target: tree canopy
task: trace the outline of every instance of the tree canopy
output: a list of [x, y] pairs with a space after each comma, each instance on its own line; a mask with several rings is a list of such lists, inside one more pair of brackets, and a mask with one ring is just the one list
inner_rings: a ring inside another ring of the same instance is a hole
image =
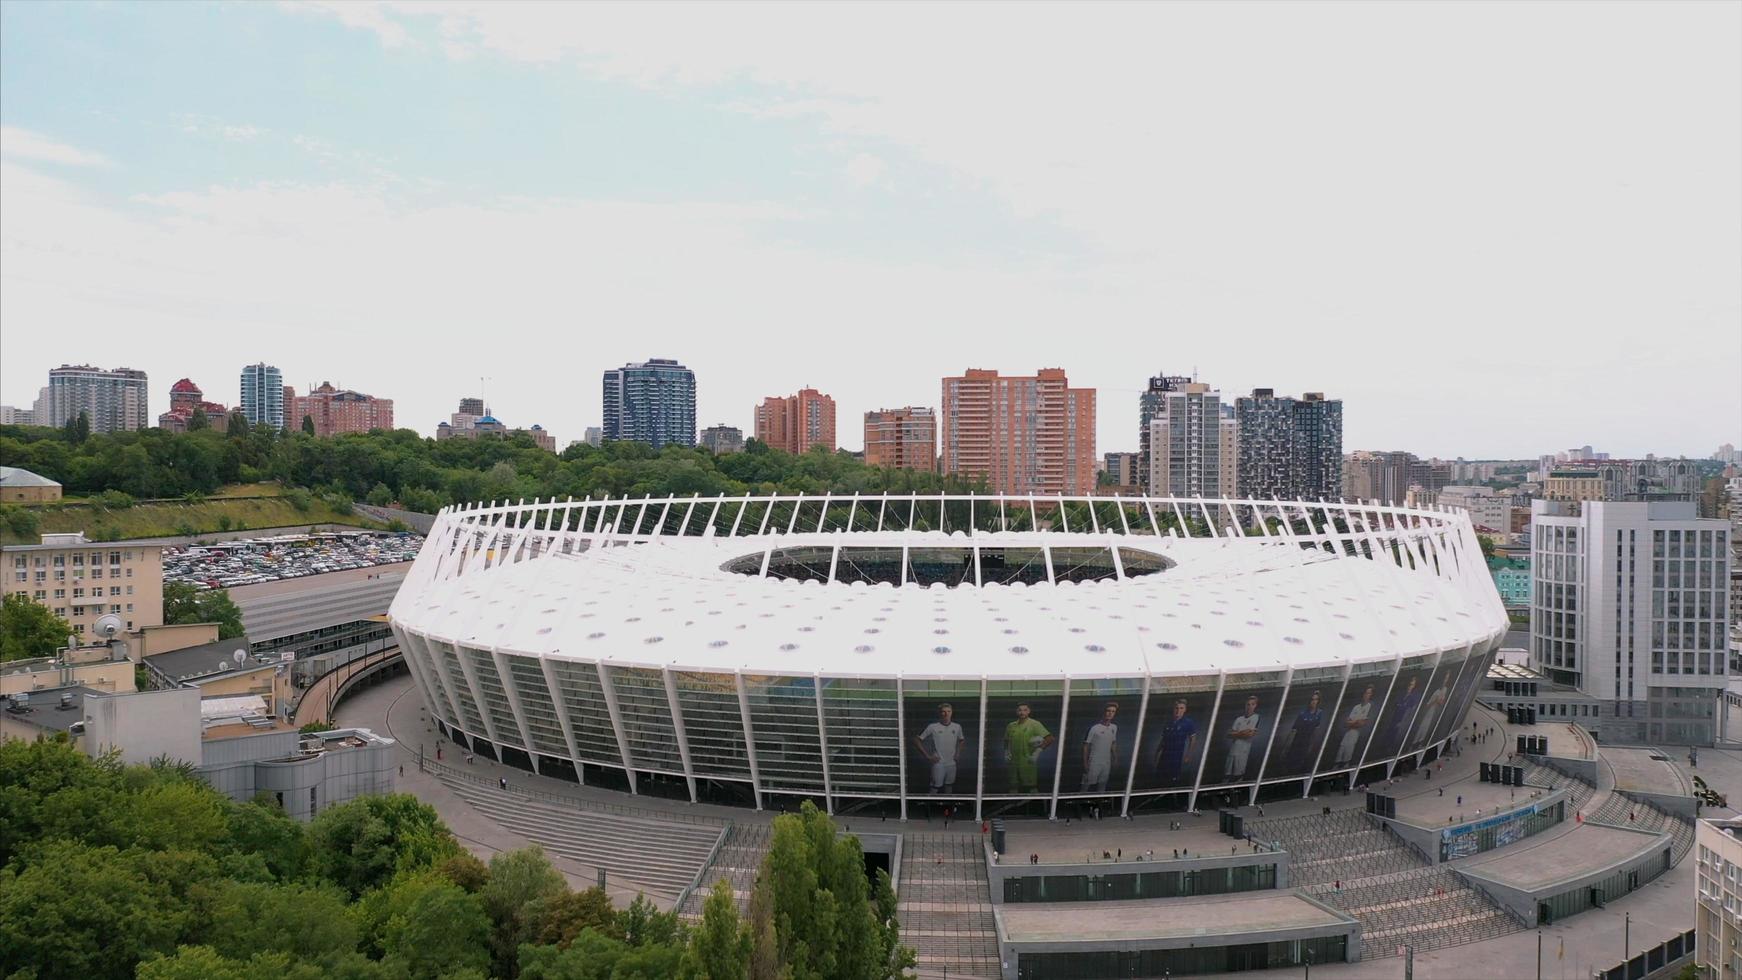
[[73, 631], [70, 624], [47, 607], [20, 594], [6, 593], [0, 603], [0, 662], [49, 656], [58, 648], [65, 646]]
[[292, 820], [267, 799], [235, 804], [180, 767], [123, 766], [112, 756], [90, 759], [63, 739], [30, 741], [0, 741], [0, 959], [10, 976], [47, 980], [135, 976], [144, 980], [478, 980], [519, 977], [523, 980], [737, 980], [816, 977], [881, 978], [898, 975], [913, 959], [895, 944], [894, 900], [884, 875], [873, 888], [866, 881], [856, 838], [836, 838], [833, 822], [813, 808], [777, 819], [775, 843], [756, 893], [767, 911], [761, 931], [740, 916], [729, 885], [716, 884], [694, 929], [642, 898], [619, 910], [598, 887], [574, 892], [537, 847], [495, 854], [487, 865], [466, 853], [430, 807], [405, 794], [364, 797], [328, 808], [307, 825]]
[[219, 623], [219, 640], [243, 636], [245, 632], [240, 610], [224, 589], [201, 590], [186, 582], [174, 582], [163, 585], [163, 625], [178, 625], [194, 623]]
[[747, 451], [717, 456], [706, 449], [672, 446], [657, 450], [639, 443], [576, 444], [559, 455], [538, 448], [526, 434], [504, 438], [435, 440], [404, 429], [318, 438], [305, 430], [286, 433], [248, 423], [233, 412], [225, 427], [178, 433], [157, 429], [99, 434], [76, 440], [67, 432], [37, 427], [0, 426], [0, 459], [61, 482], [69, 495], [89, 495], [112, 489], [143, 499], [177, 498], [192, 493], [210, 493], [227, 484], [275, 479], [287, 486], [338, 492], [349, 499], [395, 499], [412, 511], [431, 512], [450, 504], [502, 499], [657, 495], [892, 492], [984, 489], [982, 484], [945, 478], [934, 473], [869, 467], [848, 453], [817, 450], [801, 455], [787, 454], [753, 441]]

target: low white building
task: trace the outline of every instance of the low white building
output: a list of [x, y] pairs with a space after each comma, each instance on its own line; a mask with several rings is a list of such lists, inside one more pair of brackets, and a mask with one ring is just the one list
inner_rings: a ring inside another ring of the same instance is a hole
[[1698, 821], [1696, 831], [1696, 890], [1695, 903], [1696, 961], [1703, 977], [1730, 978], [1742, 976], [1742, 818], [1725, 820], [1705, 819]]

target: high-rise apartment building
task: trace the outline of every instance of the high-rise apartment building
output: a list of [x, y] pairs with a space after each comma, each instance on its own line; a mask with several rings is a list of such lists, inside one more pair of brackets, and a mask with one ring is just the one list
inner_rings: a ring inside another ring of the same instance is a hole
[[1064, 369], [1050, 368], [1031, 376], [1005, 377], [992, 370], [970, 369], [961, 376], [942, 379], [941, 466], [943, 473], [970, 478], [983, 477], [996, 493], [1091, 494], [1095, 485], [1095, 389], [1071, 388]]
[[1605, 741], [1710, 744], [1714, 735], [1715, 707], [1727, 684], [1728, 587], [1731, 558], [1727, 521], [1697, 518], [1697, 504], [1690, 502], [1538, 501], [1531, 508], [1532, 585], [1530, 653], [1532, 666], [1549, 677], [1608, 704], [1601, 721], [1590, 725]]
[[645, 362], [627, 364], [622, 368], [603, 372], [603, 439], [608, 440], [639, 441], [658, 448], [667, 445], [694, 446], [696, 441], [696, 380], [694, 372], [672, 359], [651, 359]]
[[1325, 399], [1322, 393], [1305, 393], [1301, 398], [1277, 397], [1272, 389], [1255, 389], [1251, 396], [1236, 399], [1239, 447], [1238, 486], [1240, 495], [1256, 498], [1323, 500], [1338, 499], [1342, 494], [1342, 401]]
[[123, 367], [108, 371], [85, 365], [64, 365], [50, 371], [48, 387], [42, 389], [34, 409], [35, 424], [60, 427], [78, 418], [81, 413], [87, 416], [92, 433], [141, 430], [149, 426], [147, 372]]
[[1695, 845], [1696, 892], [1695, 959], [1701, 977], [1727, 980], [1742, 977], [1742, 818], [1701, 819], [1696, 822]]
[[773, 448], [796, 454], [807, 452], [814, 446], [823, 446], [832, 452], [836, 447], [836, 405], [832, 397], [808, 387], [791, 396], [766, 398], [755, 410], [755, 438]]
[[304, 417], [312, 419], [315, 436], [368, 432], [373, 429], [393, 429], [394, 423], [392, 399], [378, 398], [351, 390], [337, 389], [327, 381], [307, 395], [294, 397], [291, 413], [299, 427]]
[[[702, 447], [718, 455], [743, 451], [744, 439], [741, 428], [721, 424], [706, 428], [701, 432], [700, 443]], [[588, 429], [589, 435], [596, 430]]]
[[935, 411], [928, 407], [907, 407], [869, 411], [864, 414], [864, 433], [865, 461], [868, 466], [932, 472], [937, 468], [937, 420]]
[[1239, 445], [1239, 425], [1232, 405], [1222, 404], [1219, 422], [1219, 452], [1220, 468], [1219, 481], [1224, 497], [1242, 496], [1238, 482]]
[[1156, 393], [1154, 409], [1150, 419], [1149, 450], [1150, 472], [1144, 477], [1150, 493], [1162, 496], [1211, 497], [1232, 497], [1235, 488], [1223, 484], [1224, 467], [1222, 457], [1224, 438], [1220, 393], [1201, 383], [1183, 382], [1164, 392]]
[[1148, 483], [1153, 467], [1151, 444], [1152, 433], [1151, 422], [1162, 409], [1163, 402], [1167, 394], [1180, 389], [1185, 385], [1192, 383], [1193, 379], [1187, 376], [1170, 376], [1163, 374], [1149, 377], [1146, 389], [1140, 394], [1139, 417], [1140, 415], [1138, 476], [1146, 491], [1154, 492]]
[[[282, 374], [279, 368], [262, 363], [243, 366], [240, 381], [241, 387], [240, 410], [252, 426], [264, 426], [281, 430], [286, 427], [286, 412], [290, 407], [286, 402]], [[295, 420], [300, 424], [301, 414]]]
[[1104, 482], [1120, 493], [1142, 493], [1142, 483], [1138, 470], [1141, 454], [1134, 452], [1108, 452], [1103, 455], [1103, 471], [1107, 476]]

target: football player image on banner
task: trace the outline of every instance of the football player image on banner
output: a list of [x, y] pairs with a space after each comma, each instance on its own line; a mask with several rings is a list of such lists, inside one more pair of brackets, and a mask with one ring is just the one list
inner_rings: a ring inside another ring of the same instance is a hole
[[910, 793], [945, 796], [973, 796], [976, 792], [976, 749], [971, 741], [978, 735], [977, 721], [973, 717], [978, 702], [964, 698], [959, 700], [919, 699], [908, 698], [906, 706], [910, 736], [908, 747], [912, 762], [909, 766], [908, 788]]
[[1425, 692], [1422, 703], [1411, 726], [1411, 735], [1401, 751], [1415, 752], [1424, 746], [1450, 704], [1453, 683], [1463, 662], [1457, 650], [1445, 654], [1424, 687]]
[[1141, 685], [1140, 681], [1090, 685], [1096, 682], [1075, 682], [1068, 706], [1067, 727], [1057, 749], [1061, 754], [1062, 771], [1057, 789], [1061, 796], [1120, 794], [1126, 791], [1137, 734], [1137, 725], [1142, 702]]
[[1080, 747], [1082, 763], [1081, 793], [1105, 793], [1114, 782], [1114, 774], [1119, 771], [1118, 730], [1118, 702], [1109, 701], [1102, 707], [1101, 716], [1089, 726]]
[[1351, 768], [1359, 764], [1363, 752], [1378, 722], [1382, 698], [1390, 683], [1390, 677], [1384, 675], [1351, 678], [1326, 743], [1326, 758], [1320, 767], [1328, 771]]
[[1327, 737], [1334, 727], [1333, 712], [1342, 686], [1340, 678], [1332, 678], [1323, 683], [1295, 683], [1291, 688], [1288, 700], [1281, 714], [1282, 728], [1278, 731], [1264, 775], [1267, 780], [1276, 777], [1301, 776], [1310, 772]]
[[[1211, 677], [1177, 679], [1166, 689], [1159, 687], [1151, 691], [1148, 710], [1144, 725], [1142, 751], [1137, 763], [1133, 792], [1175, 789], [1190, 790], [1197, 781], [1197, 774], [1206, 747], [1216, 679]], [[1203, 689], [1192, 688], [1203, 684]]]
[[1425, 695], [1424, 689], [1431, 672], [1432, 657], [1423, 656], [1406, 660], [1393, 685], [1391, 693], [1366, 755], [1365, 763], [1370, 765], [1387, 761], [1397, 754], [1409, 732]]
[[1275, 723], [1282, 691], [1279, 687], [1225, 691], [1210, 740], [1202, 785], [1224, 785], [1256, 781]]
[[984, 788], [985, 795], [1051, 796], [1057, 767], [1058, 738], [1055, 732], [1061, 712], [1061, 699], [1056, 696], [1027, 697], [993, 696], [988, 698], [987, 753], [987, 776]]

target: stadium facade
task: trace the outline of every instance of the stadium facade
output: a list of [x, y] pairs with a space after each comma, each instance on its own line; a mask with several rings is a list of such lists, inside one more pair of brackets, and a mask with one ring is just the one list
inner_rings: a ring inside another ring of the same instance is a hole
[[808, 797], [836, 812], [1068, 815], [1094, 805], [1104, 814], [1291, 797], [1372, 781], [1427, 758], [1458, 730], [1508, 624], [1465, 512], [1368, 504], [1206, 499], [883, 496], [664, 498], [477, 506], [443, 511], [393, 603], [390, 617], [420, 694], [444, 736], [472, 751], [549, 775], [641, 794], [782, 809]]

